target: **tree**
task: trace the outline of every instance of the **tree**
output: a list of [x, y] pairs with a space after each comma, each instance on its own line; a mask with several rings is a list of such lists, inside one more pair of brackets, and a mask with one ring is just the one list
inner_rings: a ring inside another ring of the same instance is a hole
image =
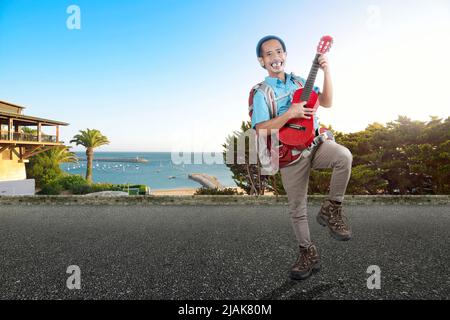
[[338, 142], [350, 149], [353, 155], [353, 165], [352, 176], [347, 191], [351, 193], [376, 194], [380, 193], [395, 194], [448, 194], [450, 190], [449, 184], [450, 178], [450, 117], [443, 121], [435, 116], [428, 122], [414, 121], [404, 116], [399, 116], [397, 120], [390, 122], [385, 126], [375, 123], [368, 126], [364, 131], [346, 134], [339, 134]]
[[29, 127], [21, 127], [21, 129], [22, 133], [35, 135], [37, 134], [37, 130]]
[[60, 164], [63, 163], [76, 162], [77, 159], [74, 153], [69, 151], [66, 146], [59, 146], [31, 157], [29, 163], [26, 164], [27, 177], [34, 178], [36, 183], [37, 187], [41, 187], [49, 183], [57, 178], [63, 174], [63, 172], [60, 168]]
[[[450, 194], [450, 117], [444, 120], [432, 116], [429, 122], [414, 121], [404, 116], [399, 116], [397, 120], [390, 122], [385, 125], [378, 123], [371, 124], [363, 131], [352, 133], [337, 132], [330, 127], [327, 128], [334, 134], [337, 143], [347, 147], [353, 153], [353, 165], [351, 178], [347, 190], [348, 194]], [[285, 194], [281, 181], [280, 172], [272, 177], [261, 176], [260, 164], [249, 165], [248, 147], [246, 145], [245, 164], [234, 163], [227, 166], [231, 169], [235, 182], [249, 194], [264, 194], [264, 190], [271, 190], [278, 194]], [[312, 170], [309, 181], [309, 194], [328, 194], [332, 169], [324, 170]], [[236, 151], [236, 141], [247, 137], [243, 134], [252, 127], [249, 122], [242, 124], [241, 131], [237, 132], [227, 138], [227, 142], [224, 146], [226, 150], [232, 145]]]
[[106, 136], [102, 135], [100, 131], [95, 129], [89, 129], [85, 130], [79, 130], [80, 133], [74, 136], [70, 143], [74, 143], [77, 145], [81, 145], [86, 148], [87, 164], [86, 175], [86, 179], [90, 184], [92, 181], [92, 175], [93, 159], [94, 149], [103, 145], [109, 144], [108, 138]]
[[[266, 189], [270, 188], [268, 176], [262, 175], [261, 172], [261, 165], [258, 158], [255, 164], [251, 164], [250, 152], [254, 152], [255, 150], [250, 138], [254, 138], [256, 133], [251, 130], [251, 122], [242, 122], [240, 130], [234, 132], [226, 138], [225, 144], [223, 144], [224, 150], [223, 155], [227, 166], [229, 167], [233, 174], [233, 181], [249, 195], [263, 195]], [[238, 144], [245, 142], [245, 154], [239, 154]]]

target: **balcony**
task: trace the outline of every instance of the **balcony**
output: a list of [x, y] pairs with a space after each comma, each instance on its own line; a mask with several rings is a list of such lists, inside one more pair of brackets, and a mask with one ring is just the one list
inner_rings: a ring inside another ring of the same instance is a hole
[[37, 134], [27, 133], [12, 132], [12, 139], [10, 139], [8, 131], [0, 131], [0, 140], [6, 141], [19, 142], [27, 142], [36, 143], [40, 142], [47, 143], [61, 143], [57, 141], [57, 136], [53, 135], [41, 134], [41, 138], [39, 142], [38, 136]]

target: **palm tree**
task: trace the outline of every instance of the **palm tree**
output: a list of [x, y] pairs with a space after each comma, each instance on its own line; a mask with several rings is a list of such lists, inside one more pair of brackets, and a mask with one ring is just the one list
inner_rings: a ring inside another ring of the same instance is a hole
[[63, 172], [60, 168], [60, 163], [71, 163], [79, 161], [76, 156], [73, 152], [68, 151], [68, 147], [64, 146], [58, 146], [51, 149], [38, 154], [31, 157], [29, 162], [26, 166], [26, 173], [27, 177], [35, 179], [37, 188], [41, 186], [50, 180], [54, 179], [61, 175]]
[[19, 132], [20, 132], [25, 135], [24, 136], [25, 139], [28, 140], [34, 141], [33, 136], [36, 140], [37, 138], [37, 129], [32, 128], [24, 126], [22, 127], [21, 127]]
[[21, 129], [22, 133], [29, 134], [31, 134], [36, 135], [37, 133], [37, 129], [35, 129], [28, 127], [23, 126], [22, 128], [21, 126]]
[[94, 149], [103, 145], [109, 144], [108, 138], [106, 136], [102, 135], [100, 131], [95, 129], [89, 129], [85, 130], [79, 130], [80, 134], [74, 136], [70, 143], [76, 143], [76, 145], [83, 145], [86, 149], [87, 162], [86, 179], [88, 182], [92, 182], [92, 177], [93, 157]]
[[53, 148], [44, 152], [45, 156], [52, 160], [52, 162], [58, 165], [62, 163], [71, 163], [78, 162], [78, 158], [76, 156], [74, 152], [68, 151], [69, 148], [65, 146], [60, 146]]

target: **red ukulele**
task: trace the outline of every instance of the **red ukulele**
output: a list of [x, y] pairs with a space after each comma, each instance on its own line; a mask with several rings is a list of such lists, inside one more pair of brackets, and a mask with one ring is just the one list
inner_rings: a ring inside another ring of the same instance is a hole
[[[301, 150], [308, 148], [315, 138], [314, 121], [313, 117], [310, 119], [306, 119], [302, 118], [292, 119], [286, 123], [284, 127], [280, 129], [279, 136], [280, 142], [289, 147]], [[325, 36], [321, 38], [313, 64], [306, 82], [305, 86], [294, 93], [292, 103], [298, 103], [307, 101], [306, 108], [312, 108], [316, 111], [319, 106], [318, 94], [313, 91], [314, 83], [320, 66], [318, 62], [319, 56], [328, 52], [333, 44], [333, 38], [330, 36]]]

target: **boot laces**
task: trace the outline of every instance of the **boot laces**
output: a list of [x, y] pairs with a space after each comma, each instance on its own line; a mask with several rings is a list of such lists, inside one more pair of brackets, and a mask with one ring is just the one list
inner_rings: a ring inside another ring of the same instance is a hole
[[296, 263], [296, 265], [301, 267], [302, 268], [306, 268], [310, 266], [312, 262], [312, 257], [313, 255], [311, 251], [311, 247], [307, 248], [301, 248], [300, 251], [299, 257]]
[[330, 218], [329, 222], [337, 229], [342, 230], [346, 230], [348, 229], [347, 224], [348, 224], [348, 220], [346, 216], [344, 215], [342, 210], [342, 206], [338, 206], [331, 204], [330, 217]]

